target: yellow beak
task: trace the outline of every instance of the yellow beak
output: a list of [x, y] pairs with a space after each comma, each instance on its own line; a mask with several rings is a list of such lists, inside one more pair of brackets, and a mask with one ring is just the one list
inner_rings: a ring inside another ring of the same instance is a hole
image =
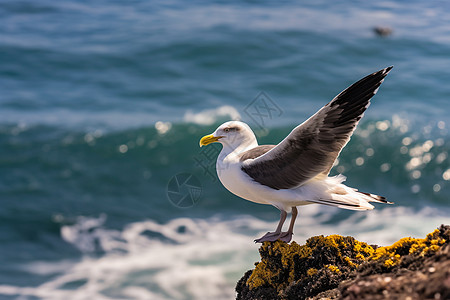
[[221, 138], [224, 136], [220, 136], [216, 137], [211, 134], [212, 135], [207, 135], [201, 138], [200, 142], [199, 143], [200, 147], [205, 146], [211, 143], [216, 142]]

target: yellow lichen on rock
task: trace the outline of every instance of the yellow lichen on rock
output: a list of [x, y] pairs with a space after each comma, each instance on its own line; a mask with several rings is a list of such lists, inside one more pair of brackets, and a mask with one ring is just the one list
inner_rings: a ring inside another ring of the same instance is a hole
[[355, 270], [365, 262], [381, 263], [385, 268], [390, 269], [400, 264], [403, 256], [410, 255], [419, 255], [424, 256], [439, 250], [446, 241], [440, 235], [439, 230], [435, 230], [423, 239], [406, 237], [389, 246], [374, 248], [366, 243], [358, 241], [351, 237], [344, 237], [339, 235], [321, 236], [314, 236], [307, 240], [306, 244], [300, 245], [294, 242], [290, 244], [280, 241], [263, 243], [260, 249], [261, 260], [247, 279], [246, 283], [250, 290], [264, 286], [274, 288], [278, 293], [282, 293], [288, 287], [293, 284], [297, 284], [309, 278], [330, 278], [330, 276], [337, 278], [342, 274]]
[[280, 241], [276, 241], [273, 246], [269, 251], [270, 256], [273, 253], [279, 252], [281, 255], [281, 261], [283, 265], [283, 266], [288, 267], [291, 262], [294, 255], [298, 255], [306, 257], [310, 255], [310, 253], [311, 253], [309, 248], [304, 246], [299, 246], [296, 242], [292, 242], [290, 245], [286, 243]]
[[338, 249], [339, 248], [343, 248], [347, 246], [347, 245], [344, 240], [344, 237], [339, 235], [331, 235], [329, 236], [317, 236], [310, 238], [307, 242], [311, 247], [315, 247], [319, 245], [323, 247], [329, 247]]
[[309, 276], [313, 276], [317, 274], [318, 270], [315, 268], [310, 268], [309, 270], [308, 268], [307, 275]]
[[[301, 246], [294, 242], [293, 241], [290, 245], [284, 242], [278, 241], [272, 243], [264, 242], [260, 250], [262, 252], [267, 252], [270, 257], [279, 256], [282, 266], [270, 266], [268, 261], [262, 258], [261, 262], [256, 265], [255, 269], [247, 281], [248, 286], [252, 289], [261, 286], [265, 284], [278, 287], [276, 289], [281, 289], [294, 280], [293, 256], [296, 255], [303, 257], [308, 257], [311, 253], [311, 249], [305, 245]], [[289, 281], [285, 284], [280, 285], [273, 282], [274, 279], [278, 277], [281, 270], [289, 270]]]
[[389, 246], [381, 247], [377, 248], [370, 258], [372, 260], [386, 259], [384, 265], [387, 267], [392, 267], [398, 264], [401, 260], [401, 256], [407, 254], [415, 254], [426, 255], [431, 252], [435, 252], [439, 250], [440, 246], [445, 243], [445, 239], [439, 237], [439, 230], [437, 229], [429, 234], [424, 239], [407, 237], [401, 239], [393, 244]]
[[[283, 289], [293, 282], [303, 279], [302, 278], [315, 275], [323, 269], [327, 269], [335, 273], [340, 273], [339, 268], [344, 266], [351, 269], [356, 269], [359, 263], [371, 254], [374, 249], [365, 243], [360, 242], [351, 237], [345, 237], [338, 235], [332, 235], [328, 236], [317, 236], [309, 238], [304, 246], [293, 242], [289, 244], [279, 241], [273, 243], [267, 242], [263, 243], [260, 249], [261, 257], [261, 262], [257, 264], [247, 281], [247, 285], [252, 289], [265, 285], [274, 287], [279, 291]], [[311, 254], [315, 251], [317, 253], [326, 253], [330, 259], [339, 261], [339, 267], [332, 263], [326, 260], [320, 263], [316, 262], [316, 258]], [[307, 260], [314, 261], [314, 267], [308, 267], [306, 270], [303, 265], [299, 266], [301, 261], [303, 263]], [[277, 282], [281, 276], [285, 276], [286, 280], [280, 283]], [[342, 254], [345, 253], [351, 253], [351, 257]]]
[[340, 272], [339, 268], [337, 266], [333, 265], [326, 265], [327, 268], [333, 272], [338, 273]]
[[367, 257], [372, 256], [375, 251], [371, 246], [364, 242], [362, 242], [355, 240], [354, 249], [354, 251], [358, 253], [357, 256], [362, 259]]
[[395, 265], [394, 261], [391, 259], [386, 259], [384, 265], [387, 267], [391, 267]]
[[254, 270], [248, 280], [247, 283], [250, 287], [251, 288], [255, 288], [263, 285], [267, 283], [267, 284], [272, 285], [271, 280], [271, 279], [275, 274], [272, 273], [266, 266], [266, 262], [262, 261], [261, 262], [257, 264]]
[[[450, 226], [443, 226], [421, 239], [408, 237], [403, 238], [389, 246], [382, 247], [372, 246], [348, 236], [344, 237], [339, 235], [317, 236], [309, 238], [303, 246], [293, 242], [289, 244], [280, 241], [272, 242], [265, 242], [260, 248], [261, 262], [257, 263], [254, 269], [243, 277], [238, 284], [237, 291], [239, 300], [258, 299], [270, 300], [275, 299], [301, 299], [319, 294], [326, 290], [332, 291], [333, 296], [336, 292], [336, 288], [348, 280], [360, 276], [367, 278], [376, 274], [392, 273], [396, 275], [398, 270], [407, 269], [411, 266], [417, 267], [419, 262], [427, 261], [431, 258], [436, 258], [449, 250], [439, 251], [443, 247], [447, 247], [450, 239]], [[431, 274], [435, 274], [434, 264], [425, 269]], [[384, 286], [387, 278], [379, 277]], [[349, 289], [350, 293], [354, 293], [355, 289], [350, 290], [352, 284]]]
[[[358, 267], [358, 264], [356, 264], [352, 261], [350, 257], [346, 256], [347, 257], [344, 257], [345, 262], [347, 262], [347, 264], [351, 267]], [[358, 255], [360, 255], [360, 257], [365, 258], [360, 254], [359, 253], [356, 258], [359, 258]]]

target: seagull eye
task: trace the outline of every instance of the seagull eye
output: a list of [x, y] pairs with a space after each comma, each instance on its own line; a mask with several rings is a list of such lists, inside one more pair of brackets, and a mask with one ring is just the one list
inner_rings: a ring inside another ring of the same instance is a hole
[[230, 130], [229, 128], [225, 128], [224, 131], [228, 133]]

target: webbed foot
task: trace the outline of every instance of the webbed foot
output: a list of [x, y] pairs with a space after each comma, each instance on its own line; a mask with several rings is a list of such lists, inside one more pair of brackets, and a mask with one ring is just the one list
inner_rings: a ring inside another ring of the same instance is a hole
[[277, 240], [280, 234], [280, 232], [267, 232], [265, 235], [258, 239], [255, 239], [254, 242], [257, 243], [262, 243], [266, 241], [268, 241], [273, 242]]
[[283, 232], [278, 236], [278, 240], [285, 241], [283, 242], [289, 243], [292, 239], [292, 237], [293, 233], [291, 232]]
[[291, 232], [283, 232], [279, 233], [275, 232], [268, 232], [262, 237], [258, 239], [254, 239], [255, 243], [262, 243], [266, 241], [275, 242], [273, 241], [279, 240], [288, 243], [291, 241], [293, 233]]

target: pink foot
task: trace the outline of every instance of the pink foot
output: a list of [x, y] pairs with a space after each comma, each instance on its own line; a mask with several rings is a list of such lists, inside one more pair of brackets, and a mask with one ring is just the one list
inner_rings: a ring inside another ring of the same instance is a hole
[[277, 240], [280, 234], [279, 232], [267, 232], [265, 235], [258, 239], [255, 239], [254, 242], [257, 243], [264, 243], [262, 242], [268, 241], [273, 242]]
[[292, 237], [293, 233], [291, 232], [282, 232], [278, 237], [278, 239], [287, 243], [289, 243], [292, 239]]

